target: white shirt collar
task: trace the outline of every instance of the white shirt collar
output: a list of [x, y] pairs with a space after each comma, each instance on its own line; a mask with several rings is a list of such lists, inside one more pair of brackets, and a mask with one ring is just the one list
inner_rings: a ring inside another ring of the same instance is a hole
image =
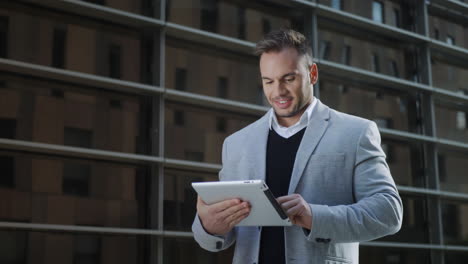
[[298, 122], [289, 127], [284, 127], [280, 125], [278, 121], [275, 113], [273, 109], [270, 113], [269, 124], [270, 129], [274, 129], [278, 134], [284, 138], [288, 138], [292, 136], [303, 129], [303, 128], [307, 127], [308, 124], [312, 115], [313, 110], [315, 107], [317, 103], [317, 99], [313, 97], [313, 100], [311, 104], [310, 104], [302, 115]]

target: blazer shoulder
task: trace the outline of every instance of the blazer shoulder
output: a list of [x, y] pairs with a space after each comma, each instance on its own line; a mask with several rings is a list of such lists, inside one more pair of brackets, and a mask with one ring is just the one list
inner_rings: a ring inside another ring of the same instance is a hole
[[228, 142], [245, 142], [249, 139], [252, 138], [252, 135], [256, 135], [259, 131], [265, 124], [264, 122], [268, 122], [268, 121], [267, 117], [268, 113], [262, 117], [254, 122], [241, 129], [230, 135], [225, 139], [225, 143]]
[[349, 130], [349, 129], [361, 131], [367, 128], [373, 123], [375, 124], [375, 122], [370, 120], [349, 114], [341, 112], [338, 111], [330, 108], [330, 122], [331, 120], [334, 125], [345, 127]]

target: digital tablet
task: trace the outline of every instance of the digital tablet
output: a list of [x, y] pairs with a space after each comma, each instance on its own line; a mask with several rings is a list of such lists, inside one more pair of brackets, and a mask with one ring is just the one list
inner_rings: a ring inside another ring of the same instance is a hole
[[251, 211], [248, 217], [241, 221], [237, 226], [289, 226], [293, 224], [282, 209], [270, 190], [264, 182], [263, 180], [246, 180], [244, 181], [228, 181], [206, 182], [193, 182], [192, 185], [195, 190], [205, 203], [211, 204], [223, 201], [229, 199], [237, 198], [243, 201], [248, 201], [251, 206]]

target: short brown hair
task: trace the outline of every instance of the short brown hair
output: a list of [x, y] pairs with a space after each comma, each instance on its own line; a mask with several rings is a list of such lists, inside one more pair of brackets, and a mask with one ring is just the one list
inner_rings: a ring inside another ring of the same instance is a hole
[[255, 55], [260, 57], [263, 53], [274, 52], [279, 52], [286, 48], [293, 48], [297, 51], [300, 56], [305, 56], [307, 64], [309, 67], [313, 64], [312, 57], [312, 50], [309, 42], [303, 34], [294, 30], [290, 29], [281, 29], [272, 31], [266, 35], [263, 39], [257, 42], [255, 49]]

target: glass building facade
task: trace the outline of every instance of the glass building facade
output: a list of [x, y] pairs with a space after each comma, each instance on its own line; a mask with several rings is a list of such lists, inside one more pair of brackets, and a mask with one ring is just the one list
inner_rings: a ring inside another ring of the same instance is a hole
[[190, 229], [195, 211], [196, 196], [190, 182], [216, 180], [221, 160], [221, 146], [224, 138], [262, 116], [268, 109], [262, 90], [257, 58], [253, 54], [254, 44], [268, 31], [282, 27], [294, 28], [309, 36], [319, 71], [319, 83], [314, 87], [316, 96], [334, 109], [376, 121], [382, 134], [382, 147], [404, 203], [404, 219], [401, 232], [360, 245], [360, 263], [422, 263], [445, 264], [468, 263], [468, 173], [463, 169], [468, 157], [468, 2], [452, 0], [282, 0], [52, 0], [0, 0], [0, 263], [75, 263], [231, 263], [232, 249], [216, 254], [202, 250], [194, 241]]

